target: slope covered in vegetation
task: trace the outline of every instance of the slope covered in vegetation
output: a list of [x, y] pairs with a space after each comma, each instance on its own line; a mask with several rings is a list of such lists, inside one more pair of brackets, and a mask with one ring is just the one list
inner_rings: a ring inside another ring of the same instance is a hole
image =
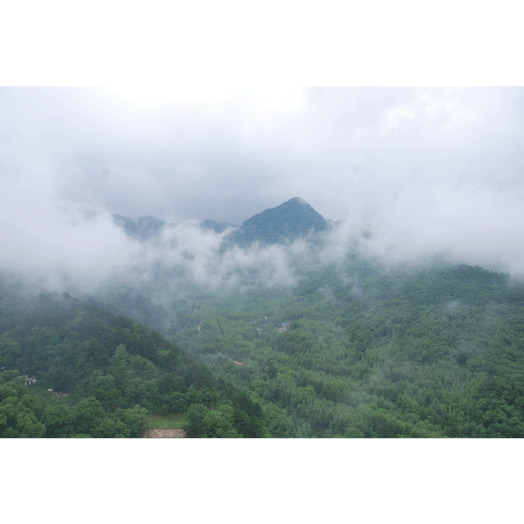
[[[271, 434], [298, 437], [519, 437], [524, 435], [524, 288], [510, 282], [507, 276], [469, 266], [424, 270], [415, 275], [404, 272], [385, 272], [371, 265], [359, 265], [354, 262], [341, 271], [329, 268], [310, 273], [295, 290], [255, 292], [220, 298], [209, 296], [193, 302], [180, 301], [170, 335], [184, 348], [202, 357], [219, 379], [232, 388], [247, 388], [263, 408]], [[290, 323], [288, 328], [277, 330], [285, 320]]]
[[[281, 289], [258, 289], [225, 295], [198, 292], [174, 297], [170, 307], [155, 306], [149, 298], [127, 292], [108, 294], [109, 306], [117, 314], [120, 308], [162, 329], [162, 335], [133, 321], [67, 295], [42, 295], [32, 302], [17, 300], [5, 292], [0, 298], [0, 363], [3, 368], [0, 398], [0, 434], [4, 436], [138, 436], [148, 413], [166, 416], [184, 415], [188, 436], [204, 437], [521, 437], [524, 433], [524, 286], [511, 281], [508, 276], [471, 266], [435, 267], [414, 271], [388, 270], [353, 256], [342, 267], [328, 266], [303, 272], [298, 286]], [[37, 383], [24, 388], [20, 373], [37, 377]], [[47, 389], [69, 392], [67, 397], [53, 396]]]
[[309, 233], [327, 230], [327, 224], [324, 218], [311, 206], [302, 199], [295, 197], [274, 208], [267, 209], [244, 221], [240, 228], [229, 235], [231, 241], [242, 246], [246, 246], [256, 241], [265, 244], [283, 243], [305, 236]]
[[[104, 437], [138, 437], [145, 426], [147, 413], [187, 413], [187, 431], [189, 436], [263, 436], [265, 432], [261, 410], [239, 392], [233, 390], [228, 397], [216, 391], [211, 373], [198, 359], [187, 354], [160, 334], [121, 316], [117, 317], [95, 306], [80, 302], [67, 295], [41, 295], [35, 300], [27, 302], [2, 292], [0, 313], [0, 437], [62, 437], [81, 436]], [[37, 380], [26, 387], [21, 373]]]

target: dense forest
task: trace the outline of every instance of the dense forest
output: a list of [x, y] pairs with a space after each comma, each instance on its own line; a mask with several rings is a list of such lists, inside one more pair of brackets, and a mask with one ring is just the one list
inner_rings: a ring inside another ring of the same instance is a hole
[[[417, 270], [389, 269], [352, 257], [342, 267], [326, 266], [304, 272], [298, 286], [281, 289], [249, 288], [241, 293], [210, 293], [195, 289], [163, 305], [127, 288], [83, 301], [67, 295], [42, 295], [32, 300], [16, 298], [4, 290], [0, 298], [0, 384], [0, 436], [93, 437], [139, 437], [147, 414], [183, 414], [188, 437], [521, 437], [524, 433], [524, 287], [502, 274], [471, 266], [431, 267]], [[36, 376], [37, 383], [26, 387], [20, 375]]]
[[253, 288], [249, 291], [223, 295], [200, 293], [174, 301], [165, 316], [157, 316], [151, 321], [163, 322], [165, 335], [189, 353], [199, 356], [207, 365], [224, 391], [240, 389], [262, 408], [269, 436], [288, 437], [518, 437], [524, 434], [524, 289], [506, 275], [466, 265], [395, 271], [352, 257], [341, 269], [333, 266], [306, 272], [298, 286], [282, 290]]
[[91, 304], [77, 300], [67, 294], [45, 294], [30, 300], [24, 300], [9, 293], [3, 288], [0, 298], [0, 437], [139, 437], [145, 428], [147, 413], [185, 413], [187, 436], [213, 437], [260, 437], [266, 434], [260, 407], [244, 393], [231, 389], [224, 395], [215, 389], [212, 375], [206, 366], [158, 333], [121, 316], [117, 317]]

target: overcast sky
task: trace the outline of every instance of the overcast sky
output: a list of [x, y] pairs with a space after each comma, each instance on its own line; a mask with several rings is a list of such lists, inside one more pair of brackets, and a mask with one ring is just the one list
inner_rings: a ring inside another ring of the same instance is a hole
[[76, 267], [89, 272], [103, 260], [106, 268], [132, 251], [126, 238], [110, 224], [110, 212], [133, 218], [149, 215], [172, 222], [211, 219], [239, 224], [251, 216], [296, 196], [303, 198], [326, 218], [348, 220], [336, 243], [343, 246], [353, 230], [368, 228], [372, 233], [366, 249], [393, 260], [443, 253], [464, 261], [524, 274], [524, 90], [520, 88], [280, 88], [251, 90], [189, 89], [144, 89], [127, 87], [106, 89], [48, 88], [0, 88], [0, 206], [2, 254], [0, 264], [34, 266], [30, 259], [47, 260], [49, 267]]

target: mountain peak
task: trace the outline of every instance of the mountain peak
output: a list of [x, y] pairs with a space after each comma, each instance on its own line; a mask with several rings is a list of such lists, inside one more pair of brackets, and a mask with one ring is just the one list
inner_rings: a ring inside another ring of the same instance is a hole
[[287, 202], [294, 202], [302, 205], [306, 205], [309, 206], [309, 205], [306, 201], [299, 197], [295, 197], [291, 199]]
[[251, 217], [243, 223], [240, 230], [233, 235], [234, 240], [242, 245], [248, 244], [257, 240], [263, 243], [277, 243], [305, 236], [311, 231], [316, 232], [327, 229], [326, 220], [308, 203], [299, 197], [295, 197], [274, 208], [267, 209]]

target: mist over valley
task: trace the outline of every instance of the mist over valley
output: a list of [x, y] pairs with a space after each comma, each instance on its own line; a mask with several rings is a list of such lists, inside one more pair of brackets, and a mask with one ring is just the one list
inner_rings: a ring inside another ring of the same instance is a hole
[[[160, 105], [137, 106], [110, 90], [2, 88], [0, 132], [0, 325], [0, 436], [138, 436], [156, 424], [173, 425], [191, 437], [521, 437], [524, 431], [524, 316], [523, 113], [523, 89], [426, 89], [390, 88], [298, 89], [282, 98], [252, 100], [249, 93], [225, 95], [219, 100], [191, 103], [175, 96]], [[19, 375], [37, 379], [28, 387], [18, 381]]]

